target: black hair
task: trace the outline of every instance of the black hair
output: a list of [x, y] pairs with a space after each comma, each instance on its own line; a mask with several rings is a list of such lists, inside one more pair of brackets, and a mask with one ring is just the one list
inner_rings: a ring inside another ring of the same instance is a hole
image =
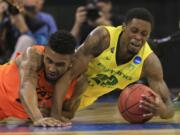
[[96, 4], [97, 2], [101, 2], [108, 3], [112, 1], [110, 0], [87, 0], [86, 3], [88, 4], [92, 3], [90, 4]]
[[108, 3], [112, 1], [110, 0], [97, 0], [97, 2], [103, 2]]
[[51, 49], [57, 53], [64, 54], [73, 54], [75, 52], [76, 42], [76, 41], [72, 34], [67, 31], [63, 30], [60, 30], [56, 32], [51, 35], [49, 40], [48, 45]]
[[150, 22], [153, 30], [154, 24], [154, 17], [152, 15], [147, 9], [143, 8], [132, 8], [134, 9], [130, 9], [127, 13], [125, 19], [125, 23], [127, 24], [131, 21], [133, 21], [131, 20], [135, 18]]

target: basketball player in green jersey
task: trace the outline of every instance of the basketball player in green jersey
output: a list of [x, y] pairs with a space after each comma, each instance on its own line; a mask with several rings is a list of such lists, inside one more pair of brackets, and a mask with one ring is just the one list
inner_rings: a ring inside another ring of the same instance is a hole
[[[143, 8], [134, 8], [127, 13], [126, 18], [122, 26], [117, 27], [103, 26], [97, 28], [91, 32], [85, 41], [77, 50], [73, 66], [61, 79], [61, 88], [67, 89], [73, 79], [83, 73], [87, 76], [88, 82], [82, 84], [76, 92], [71, 100], [65, 104], [64, 109], [68, 111], [63, 115], [67, 115], [67, 117], [72, 118], [76, 110], [84, 108], [89, 105], [93, 103], [99, 97], [117, 88], [124, 89], [128, 85], [138, 80], [142, 77], [146, 77], [148, 81], [149, 85], [154, 91], [155, 101], [146, 96], [142, 95], [143, 99], [140, 106], [141, 107], [149, 111], [151, 113], [143, 114], [144, 117], [157, 115], [161, 118], [170, 118], [174, 115], [174, 111], [170, 97], [170, 94], [167, 86], [163, 79], [163, 73], [162, 68], [160, 62], [158, 58], [152, 51], [146, 41], [149, 37], [153, 27], [153, 18], [150, 12]], [[59, 105], [63, 100], [56, 98], [55, 103], [57, 109]], [[52, 112], [58, 116], [58, 111], [54, 112]]]

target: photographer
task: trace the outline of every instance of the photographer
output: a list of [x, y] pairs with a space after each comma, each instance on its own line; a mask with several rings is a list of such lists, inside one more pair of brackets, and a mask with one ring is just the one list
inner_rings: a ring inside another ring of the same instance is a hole
[[116, 15], [112, 13], [112, 5], [111, 0], [87, 0], [87, 4], [85, 6], [81, 6], [77, 8], [75, 18], [75, 22], [71, 31], [71, 32], [75, 37], [79, 43], [80, 45], [91, 31], [96, 27], [100, 25], [111, 25], [116, 26], [121, 24], [123, 20], [123, 17], [119, 16]]
[[11, 60], [15, 58], [17, 52], [26, 50], [26, 49], [34, 44], [45, 45], [47, 44], [47, 41], [50, 35], [56, 31], [57, 31], [57, 27], [53, 18], [53, 17], [46, 13], [40, 11], [43, 7], [43, 4], [44, 0], [25, 0], [24, 5], [24, 12], [23, 16], [29, 29], [28, 31], [24, 32], [18, 40], [16, 45], [15, 50], [11, 57]]
[[[30, 0], [26, 0], [24, 1], [25, 3], [21, 3], [23, 2], [19, 0], [13, 1], [15, 0], [0, 0], [0, 51], [0, 64], [2, 64], [9, 60], [10, 57], [14, 58], [16, 56], [16, 52], [25, 50], [27, 47], [31, 46], [36, 43], [41, 44], [46, 44], [47, 42], [47, 37], [49, 36], [49, 32], [48, 27], [45, 22], [40, 19], [36, 17], [37, 11], [32, 8], [27, 8], [27, 6], [31, 5], [31, 1]], [[37, 4], [32, 3], [35, 5]], [[25, 4], [25, 9], [24, 6], [24, 5]], [[23, 9], [22, 6], [22, 4], [23, 5]], [[10, 55], [14, 54], [13, 55], [13, 56]]]
[[[7, 61], [14, 49], [14, 45], [16, 42], [19, 36], [21, 30], [26, 29], [22, 23], [21, 22], [21, 21], [16, 23], [19, 23], [20, 28], [19, 30], [12, 24], [13, 16], [15, 16], [20, 13], [19, 12], [18, 8], [17, 8], [11, 4], [14, 4], [19, 7], [21, 7], [20, 6], [14, 3], [10, 3], [10, 1], [0, 0], [0, 64], [2, 64]], [[13, 18], [16, 19], [16, 18], [17, 17]]]

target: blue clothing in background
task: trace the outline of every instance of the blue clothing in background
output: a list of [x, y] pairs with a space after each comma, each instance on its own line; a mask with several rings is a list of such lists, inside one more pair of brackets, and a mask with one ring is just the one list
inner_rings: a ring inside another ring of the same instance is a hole
[[56, 23], [54, 19], [50, 14], [43, 12], [38, 12], [36, 16], [37, 18], [43, 21], [48, 25], [49, 31], [49, 35], [50, 35], [55, 32], [57, 31], [57, 27]]

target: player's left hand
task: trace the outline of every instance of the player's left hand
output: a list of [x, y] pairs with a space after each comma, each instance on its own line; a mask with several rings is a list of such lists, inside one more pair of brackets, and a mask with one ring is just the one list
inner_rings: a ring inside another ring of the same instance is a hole
[[159, 95], [154, 92], [152, 92], [153, 96], [149, 97], [148, 97], [144, 95], [140, 95], [142, 96], [142, 100], [140, 100], [140, 105], [139, 107], [144, 109], [147, 110], [148, 113], [144, 114], [143, 113], [143, 117], [158, 116], [162, 115], [166, 110], [166, 106], [162, 99]]

